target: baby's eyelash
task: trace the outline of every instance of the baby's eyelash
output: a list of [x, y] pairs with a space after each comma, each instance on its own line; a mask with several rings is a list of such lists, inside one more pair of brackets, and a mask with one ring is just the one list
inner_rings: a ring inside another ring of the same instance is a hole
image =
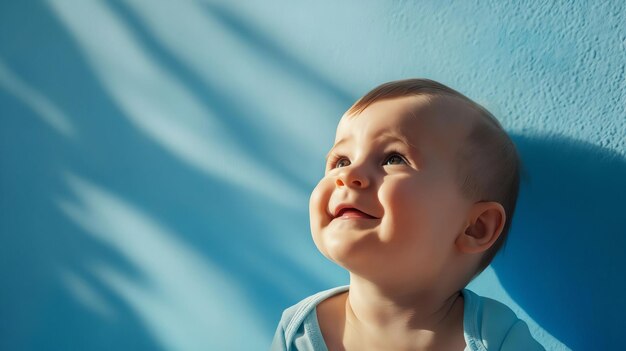
[[350, 162], [348, 158], [344, 156], [336, 154], [331, 154], [328, 159], [328, 163], [327, 164], [329, 169], [332, 169], [337, 168], [338, 164], [341, 160], [345, 160], [348, 162]]
[[[352, 162], [345, 156], [333, 153], [329, 155], [327, 163], [327, 169], [333, 169], [347, 166]], [[382, 166], [391, 165], [396, 165], [401, 163], [395, 163], [387, 164], [392, 158], [397, 157], [403, 164], [410, 165], [410, 163], [406, 157], [402, 153], [393, 151], [395, 152], [388, 152], [384, 158], [382, 162]], [[344, 165], [344, 161], [348, 163]]]
[[385, 158], [384, 157], [383, 165], [387, 165], [387, 162], [394, 157], [398, 157], [404, 164], [410, 164], [406, 157], [401, 154], [402, 153], [396, 152], [389, 152]]

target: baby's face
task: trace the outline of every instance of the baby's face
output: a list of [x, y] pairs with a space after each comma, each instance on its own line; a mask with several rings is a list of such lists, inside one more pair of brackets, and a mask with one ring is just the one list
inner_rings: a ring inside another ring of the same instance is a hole
[[461, 195], [456, 177], [455, 153], [468, 130], [467, 122], [441, 115], [434, 116], [424, 108], [426, 104], [422, 97], [403, 97], [394, 99], [378, 101], [356, 116], [344, 116], [338, 125], [335, 144], [329, 154], [325, 175], [313, 191], [310, 200], [310, 214], [312, 234], [317, 247], [325, 256], [354, 273], [369, 278], [404, 282], [415, 281], [418, 276], [426, 285], [430, 279], [435, 279], [454, 250], [454, 240], [464, 227], [467, 212], [473, 204]]

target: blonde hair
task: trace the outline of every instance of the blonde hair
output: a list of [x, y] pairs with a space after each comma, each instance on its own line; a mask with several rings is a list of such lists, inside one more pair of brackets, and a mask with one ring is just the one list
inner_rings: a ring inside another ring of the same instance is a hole
[[444, 99], [452, 99], [461, 103], [471, 113], [478, 115], [477, 121], [473, 124], [464, 144], [457, 152], [458, 167], [457, 172], [457, 177], [461, 191], [466, 197], [480, 201], [495, 201], [502, 205], [506, 214], [506, 221], [501, 234], [494, 244], [484, 253], [476, 273], [477, 274], [486, 268], [505, 243], [511, 225], [519, 191], [520, 177], [522, 170], [521, 160], [513, 142], [496, 118], [483, 107], [457, 91], [437, 82], [426, 79], [407, 79], [385, 83], [375, 88], [362, 97], [348, 110], [347, 114], [352, 115], [358, 114], [377, 101], [408, 96], [424, 96], [428, 98], [430, 104], [438, 103], [445, 103]]

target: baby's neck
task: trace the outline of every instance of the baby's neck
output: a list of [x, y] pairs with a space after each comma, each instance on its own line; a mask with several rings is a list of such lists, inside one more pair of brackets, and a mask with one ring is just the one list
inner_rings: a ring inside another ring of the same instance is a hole
[[463, 336], [463, 299], [460, 291], [443, 292], [439, 291], [400, 291], [396, 288], [391, 291], [385, 291], [368, 281], [352, 275], [350, 288], [346, 304], [346, 329], [344, 335], [347, 339], [346, 344], [358, 343], [361, 349], [365, 347], [378, 350], [383, 348], [397, 350], [405, 349], [410, 350], [463, 350], [465, 343]]

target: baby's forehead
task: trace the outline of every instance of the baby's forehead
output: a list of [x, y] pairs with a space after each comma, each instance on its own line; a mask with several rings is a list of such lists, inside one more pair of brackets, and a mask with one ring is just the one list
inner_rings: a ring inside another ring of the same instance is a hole
[[404, 96], [404, 97], [375, 101], [361, 112], [344, 114], [338, 123], [336, 141], [346, 134], [354, 134], [367, 129], [374, 130], [378, 133], [393, 133], [403, 135], [408, 138], [420, 138], [426, 136], [453, 137], [457, 138], [468, 132], [470, 127], [475, 121], [475, 117], [470, 108], [464, 103], [453, 98], [422, 96]]
[[468, 113], [468, 108], [455, 101], [428, 99], [421, 96], [414, 96], [376, 101], [359, 113], [351, 114], [344, 114], [338, 126], [335, 141], [336, 146], [344, 140], [357, 140], [356, 145], [376, 145], [380, 142], [385, 145], [388, 140], [398, 139], [409, 145], [425, 157], [429, 157], [453, 160], [466, 142], [474, 124], [474, 116]]

